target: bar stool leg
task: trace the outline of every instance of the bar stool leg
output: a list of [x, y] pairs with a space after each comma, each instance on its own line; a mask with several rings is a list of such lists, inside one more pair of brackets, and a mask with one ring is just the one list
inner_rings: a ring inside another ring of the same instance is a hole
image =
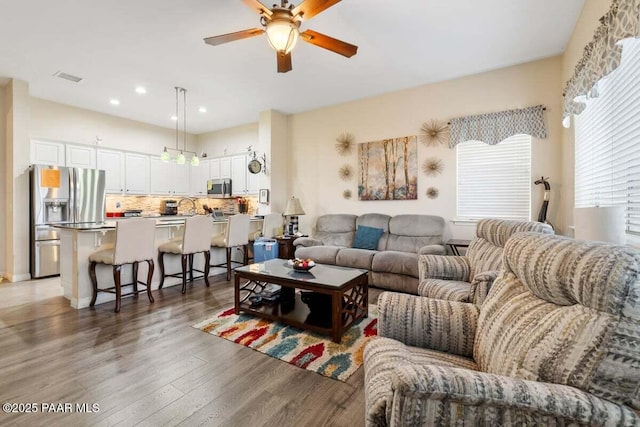
[[248, 265], [249, 254], [248, 252], [249, 248], [248, 244], [244, 245], [243, 246], [243, 265]]
[[231, 277], [231, 256], [232, 248], [227, 246], [226, 251], [227, 271], [226, 280], [229, 281], [230, 281]]
[[116, 313], [120, 311], [121, 303], [121, 271], [122, 265], [113, 265], [113, 271], [115, 286], [116, 296], [115, 311]]
[[150, 259], [146, 261], [148, 265], [148, 272], [146, 285], [147, 289], [146, 288], [148, 298], [151, 303], [153, 303], [154, 299], [152, 295], [151, 286], [154, 269], [154, 264], [152, 259]]
[[139, 263], [135, 261], [132, 265], [133, 287], [134, 294], [133, 297], [136, 298], [138, 297], [138, 267]]
[[182, 266], [182, 294], [186, 294], [186, 279], [188, 255], [184, 254], [181, 256]]
[[193, 282], [194, 278], [193, 277], [193, 270], [194, 254], [189, 254], [189, 281], [192, 282]]
[[96, 269], [96, 262], [90, 262], [89, 269], [89, 273], [92, 284], [93, 291], [92, 298], [90, 303], [90, 307], [94, 307], [97, 297], [98, 290], [97, 285], [97, 281], [95, 269]]
[[163, 287], [165, 276], [164, 262], [163, 261], [164, 256], [164, 252], [159, 252], [158, 255], [158, 262], [160, 269], [160, 279], [159, 288], [157, 289], [162, 289]]
[[208, 276], [209, 276], [210, 266], [210, 252], [211, 251], [207, 250], [203, 252], [204, 254], [205, 259], [204, 274], [204, 280], [207, 287], [209, 287], [210, 286]]

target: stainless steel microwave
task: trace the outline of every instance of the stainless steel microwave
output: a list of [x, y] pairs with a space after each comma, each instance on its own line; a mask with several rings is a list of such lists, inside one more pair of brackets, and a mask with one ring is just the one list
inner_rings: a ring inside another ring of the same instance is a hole
[[207, 180], [207, 194], [214, 198], [230, 198], [232, 194], [232, 183], [231, 179], [216, 179], [212, 180]]

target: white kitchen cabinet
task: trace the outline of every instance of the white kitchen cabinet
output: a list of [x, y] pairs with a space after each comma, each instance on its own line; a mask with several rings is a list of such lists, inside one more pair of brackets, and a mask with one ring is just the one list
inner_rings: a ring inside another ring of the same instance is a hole
[[90, 146], [73, 145], [67, 144], [66, 147], [66, 167], [74, 167], [96, 169], [96, 149]]
[[158, 157], [150, 157], [149, 162], [149, 193], [156, 195], [166, 195], [170, 196], [179, 195], [184, 196], [188, 195], [189, 189], [189, 165], [185, 164], [180, 165], [172, 161], [168, 162], [164, 162]]
[[[248, 171], [248, 162], [247, 165], [247, 184], [246, 186], [247, 194], [252, 195], [257, 195], [259, 192], [259, 174], [254, 174]], [[250, 161], [250, 159], [247, 160]]]
[[211, 159], [209, 165], [209, 179], [220, 179], [221, 177], [220, 158], [215, 158], [217, 159]]
[[220, 159], [220, 177], [218, 177], [222, 179], [227, 178], [232, 178], [232, 158], [230, 157], [223, 157], [221, 158]]
[[30, 144], [30, 160], [31, 164], [40, 164], [58, 166], [66, 166], [65, 159], [65, 145], [61, 143], [31, 139]]
[[105, 171], [105, 181], [106, 193], [113, 193], [120, 194], [124, 192], [125, 188], [125, 162], [124, 153], [119, 151], [98, 149], [96, 152], [96, 167]]
[[176, 195], [187, 196], [189, 193], [189, 181], [190, 165], [186, 163], [181, 165], [176, 163], [173, 164], [172, 183], [171, 189], [172, 191], [172, 195]]
[[164, 162], [158, 157], [149, 157], [149, 193], [156, 195], [171, 195], [173, 183], [173, 163], [169, 162]]
[[199, 166], [190, 166], [189, 179], [189, 194], [193, 196], [206, 196], [207, 192], [207, 182], [210, 178], [210, 160], [201, 160]]
[[149, 194], [149, 156], [135, 153], [125, 153], [125, 194]]
[[232, 190], [232, 194], [240, 196], [247, 194], [246, 190], [247, 176], [247, 156], [243, 154], [244, 155], [236, 155], [231, 157], [231, 170]]

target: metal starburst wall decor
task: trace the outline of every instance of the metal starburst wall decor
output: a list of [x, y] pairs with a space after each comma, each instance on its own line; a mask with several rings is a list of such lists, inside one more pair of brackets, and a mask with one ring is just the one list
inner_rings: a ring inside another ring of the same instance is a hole
[[422, 166], [422, 169], [425, 174], [429, 176], [434, 176], [442, 173], [443, 169], [443, 164], [441, 160], [437, 158], [430, 158], [425, 160]]
[[440, 144], [444, 144], [446, 141], [446, 135], [448, 131], [448, 126], [446, 123], [436, 120], [431, 120], [422, 124], [421, 131], [420, 139], [425, 145], [430, 146], [436, 146]]
[[336, 142], [335, 146], [337, 151], [341, 156], [345, 156], [351, 154], [352, 150], [353, 150], [355, 138], [353, 134], [346, 132], [341, 134], [336, 138]]

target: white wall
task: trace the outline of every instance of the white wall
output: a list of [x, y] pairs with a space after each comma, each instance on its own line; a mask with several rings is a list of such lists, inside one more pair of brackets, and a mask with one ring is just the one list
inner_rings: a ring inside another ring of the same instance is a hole
[[6, 224], [5, 216], [6, 208], [6, 190], [5, 188], [7, 180], [6, 173], [7, 162], [6, 141], [6, 127], [7, 113], [5, 107], [5, 88], [0, 85], [0, 201], [3, 205], [0, 210], [3, 212], [0, 222], [0, 276], [4, 275], [6, 271], [6, 245], [3, 243], [7, 241], [5, 232]]
[[[545, 140], [534, 139], [532, 145], [532, 192], [531, 217], [535, 219], [542, 201], [543, 189], [533, 183], [539, 176], [549, 177], [553, 191], [549, 212], [549, 220], [562, 229], [564, 225], [561, 219], [560, 206], [561, 155], [560, 56], [453, 80], [424, 86], [293, 115], [289, 117], [290, 181], [291, 194], [299, 197], [307, 215], [300, 218], [302, 231], [311, 231], [317, 216], [328, 213], [355, 213], [377, 212], [393, 215], [403, 213], [434, 214], [451, 221], [456, 216], [456, 152], [444, 146], [433, 148], [418, 143], [418, 168], [427, 157], [438, 157], [444, 162], [444, 172], [433, 179], [420, 172], [418, 184], [419, 199], [414, 201], [357, 201], [357, 178], [345, 182], [338, 177], [338, 169], [344, 164], [349, 164], [357, 173], [356, 150], [348, 157], [340, 157], [334, 147], [336, 137], [343, 132], [351, 132], [358, 143], [418, 134], [422, 123], [434, 119], [446, 121], [453, 117], [492, 112], [541, 104], [546, 105], [550, 137]], [[459, 238], [471, 237], [475, 227], [454, 226], [449, 223], [448, 234]], [[426, 198], [425, 192], [430, 185], [440, 189], [440, 197], [434, 200]], [[343, 199], [342, 194], [347, 188], [354, 194], [351, 200]]]
[[[31, 98], [30, 102], [31, 116], [31, 125], [29, 131], [29, 137], [34, 138], [76, 143], [96, 146], [96, 135], [103, 139], [99, 147], [135, 151], [160, 155], [164, 146], [175, 148], [175, 129], [165, 128], [79, 108], [37, 98]], [[198, 152], [195, 135], [187, 134], [187, 149]], [[182, 148], [182, 136], [180, 136], [179, 147]]]
[[[582, 57], [584, 48], [593, 38], [596, 28], [600, 25], [599, 20], [610, 8], [611, 0], [587, 0], [568, 43], [562, 58], [561, 71], [561, 78], [562, 88], [572, 76], [576, 65]], [[562, 201], [563, 223], [567, 226], [573, 225], [574, 195], [574, 170], [575, 154], [574, 127], [567, 129], [562, 128], [562, 157], [563, 171], [562, 178], [563, 196]]]

